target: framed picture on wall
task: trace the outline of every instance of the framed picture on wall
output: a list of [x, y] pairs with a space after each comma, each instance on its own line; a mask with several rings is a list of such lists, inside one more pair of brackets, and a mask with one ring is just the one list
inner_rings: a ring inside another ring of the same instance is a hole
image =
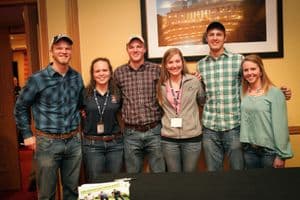
[[213, 21], [219, 21], [224, 24], [226, 30], [227, 40], [224, 46], [230, 51], [243, 54], [256, 53], [263, 57], [283, 57], [283, 41], [282, 18], [282, 0], [234, 0], [216, 0], [212, 1], [194, 0], [141, 0], [142, 33], [147, 45], [147, 59], [159, 61], [167, 49], [171, 47], [176, 47], [180, 49], [188, 61], [195, 61], [207, 54], [209, 50], [205, 40], [205, 31], [208, 24]]

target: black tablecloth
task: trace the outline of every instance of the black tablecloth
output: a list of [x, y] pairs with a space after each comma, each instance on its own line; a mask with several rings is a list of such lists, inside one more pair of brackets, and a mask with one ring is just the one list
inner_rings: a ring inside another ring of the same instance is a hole
[[102, 182], [112, 181], [118, 178], [134, 178], [134, 180], [130, 181], [130, 200], [184, 200], [191, 199], [212, 200], [214, 199], [227, 200], [295, 200], [300, 199], [300, 168], [287, 168], [285, 169], [262, 169], [243, 171], [210, 172], [188, 173], [162, 173], [156, 174], [152, 173], [130, 174], [117, 174], [119, 175], [103, 174], [99, 183]]

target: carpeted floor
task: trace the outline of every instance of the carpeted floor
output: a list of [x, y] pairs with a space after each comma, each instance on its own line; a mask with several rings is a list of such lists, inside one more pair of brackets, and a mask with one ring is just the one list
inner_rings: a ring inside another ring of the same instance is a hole
[[0, 199], [11, 200], [20, 200], [18, 199], [27, 200], [37, 200], [37, 196], [36, 192], [30, 192], [28, 191], [29, 183], [29, 176], [31, 171], [32, 161], [33, 152], [25, 147], [21, 147], [19, 151], [20, 162], [21, 168], [21, 179], [22, 183], [21, 188], [19, 191], [10, 191], [0, 192]]

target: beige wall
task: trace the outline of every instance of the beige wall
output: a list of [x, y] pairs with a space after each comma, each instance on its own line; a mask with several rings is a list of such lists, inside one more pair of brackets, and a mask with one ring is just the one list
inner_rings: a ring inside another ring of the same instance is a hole
[[[47, 17], [48, 21], [47, 20], [48, 30], [48, 37], [49, 35], [48, 41], [49, 47], [50, 49], [50, 44], [53, 37], [58, 34], [63, 33], [67, 34], [66, 15], [66, 10], [64, 1], [60, 0], [46, 0], [47, 13]], [[52, 61], [52, 59], [49, 51], [49, 60]]]
[[289, 138], [291, 138], [291, 142], [292, 148], [294, 154], [294, 158], [292, 159], [287, 160], [286, 162], [286, 166], [289, 167], [300, 167], [300, 135], [293, 135]]
[[66, 33], [66, 15], [65, 10], [66, 10], [64, 1], [58, 0], [47, 0], [46, 6], [47, 8], [48, 29], [49, 41], [49, 45], [52, 37], [60, 33]]
[[[127, 55], [125, 49], [125, 45], [126, 41], [131, 34], [141, 34], [141, 25], [140, 0], [78, 0], [79, 27], [80, 37], [82, 69], [82, 75], [86, 84], [89, 80], [89, 66], [92, 59], [99, 56], [109, 58], [115, 67], [122, 64], [127, 61]], [[275, 84], [280, 85], [286, 85], [292, 89], [293, 95], [292, 100], [288, 101], [289, 126], [300, 126], [300, 113], [297, 105], [300, 100], [300, 82], [298, 76], [300, 74], [299, 59], [299, 54], [300, 42], [298, 35], [300, 31], [300, 27], [294, 23], [300, 21], [299, 9], [300, 7], [300, 1], [296, 0], [283, 0], [283, 17], [284, 39], [284, 58], [264, 59], [265, 66], [269, 75]], [[57, 32], [65, 32], [66, 28], [65, 21], [65, 9], [60, 0], [47, 0], [48, 22], [48, 33], [50, 37]], [[300, 146], [300, 136], [292, 136], [293, 149], [300, 153], [300, 149], [296, 148]], [[300, 155], [296, 154], [296, 159], [287, 162], [289, 166], [300, 166]], [[195, 62], [187, 64], [192, 72], [195, 68]]]
[[141, 34], [141, 30], [140, 7], [139, 0], [96, 0], [78, 0], [79, 14], [79, 22], [81, 46], [82, 73], [86, 83], [88, 80], [88, 73], [91, 60], [100, 56], [109, 58], [115, 67], [122, 64], [127, 61], [127, 55], [125, 49], [125, 43], [131, 34]]

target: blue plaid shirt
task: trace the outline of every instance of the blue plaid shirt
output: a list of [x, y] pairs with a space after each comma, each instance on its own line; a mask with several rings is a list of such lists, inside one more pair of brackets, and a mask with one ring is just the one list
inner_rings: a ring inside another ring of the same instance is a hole
[[37, 129], [48, 133], [66, 133], [78, 128], [80, 121], [80, 117], [79, 108], [81, 105], [82, 100], [83, 82], [80, 74], [71, 68], [67, 72], [64, 77], [54, 71], [51, 64], [44, 69], [32, 75], [25, 86], [22, 90], [16, 103], [14, 113], [18, 129], [20, 130], [24, 138], [32, 137], [31, 122], [31, 118], [30, 114], [32, 109], [33, 118]]
[[210, 56], [207, 56], [198, 62], [197, 69], [201, 74], [205, 87], [206, 97], [206, 101], [203, 112], [202, 119], [203, 126], [212, 130], [217, 131], [227, 131], [240, 126], [240, 94], [241, 78], [240, 80], [241, 72], [241, 63], [243, 59], [243, 56], [239, 54], [234, 54], [226, 50], [219, 58], [215, 59]]

